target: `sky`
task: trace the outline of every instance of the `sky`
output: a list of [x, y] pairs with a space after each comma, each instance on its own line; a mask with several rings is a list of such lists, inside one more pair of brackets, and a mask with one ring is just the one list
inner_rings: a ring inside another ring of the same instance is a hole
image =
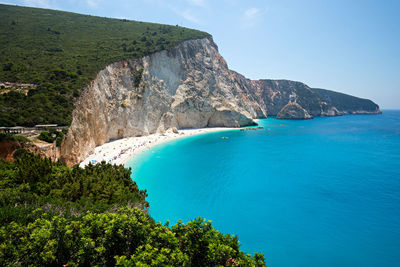
[[314, 88], [323, 88], [371, 99], [385, 109], [400, 109], [400, 1], [382, 0], [264, 0], [133, 0], [0, 0], [0, 3], [62, 10], [105, 17], [120, 18], [182, 26], [206, 31], [212, 35], [229, 67], [251, 79], [286, 79], [300, 81]]

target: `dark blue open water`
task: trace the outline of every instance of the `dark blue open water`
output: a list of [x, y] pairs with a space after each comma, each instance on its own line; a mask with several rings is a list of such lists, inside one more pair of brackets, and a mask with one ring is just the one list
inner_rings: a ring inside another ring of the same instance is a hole
[[[212, 220], [215, 227], [222, 232], [238, 234], [243, 250], [249, 253], [263, 252], [269, 266], [400, 266], [400, 111], [387, 111], [380, 115], [357, 115], [329, 118], [320, 118], [304, 121], [287, 121], [270, 118], [259, 122], [266, 130], [211, 133], [175, 141], [160, 145], [132, 160], [127, 165], [133, 167], [133, 177], [141, 189], [148, 189], [151, 216], [164, 223], [168, 218], [172, 224], [181, 219], [185, 222], [199, 216]], [[225, 135], [230, 139], [220, 139]]]

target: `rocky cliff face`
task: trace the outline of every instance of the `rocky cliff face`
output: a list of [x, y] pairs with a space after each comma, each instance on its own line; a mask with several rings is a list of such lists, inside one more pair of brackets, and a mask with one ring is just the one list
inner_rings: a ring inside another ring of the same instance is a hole
[[196, 40], [190, 40], [182, 43], [170, 51], [163, 51], [138, 59], [121, 62], [110, 65], [100, 72], [95, 79], [84, 91], [76, 105], [71, 126], [62, 146], [62, 159], [69, 165], [76, 164], [86, 157], [94, 148], [111, 140], [131, 136], [146, 135], [157, 132], [162, 132], [172, 127], [181, 128], [210, 127], [214, 126], [237, 127], [254, 124], [253, 118], [266, 116], [265, 112], [260, 106], [250, 91], [248, 80], [242, 76], [230, 71], [211, 38]]
[[[277, 116], [278, 114], [288, 103], [295, 102], [302, 108], [306, 110], [311, 116], [334, 116], [341, 115], [339, 111], [330, 103], [323, 100], [319, 94], [303, 83], [286, 80], [259, 80], [257, 81], [253, 81], [255, 92], [259, 99], [262, 99], [265, 105], [265, 108], [269, 116]], [[303, 117], [296, 117], [292, 119], [300, 119]]]
[[[270, 116], [277, 116], [278, 118], [293, 119], [308, 119], [317, 116], [338, 116], [346, 114], [381, 114], [379, 106], [370, 100], [356, 97], [328, 90], [311, 88], [305, 84], [300, 82], [285, 80], [259, 80], [250, 82], [252, 83], [251, 89], [253, 94], [264, 111]], [[295, 110], [299, 111], [303, 108], [305, 112], [294, 112]], [[291, 103], [295, 103], [298, 105], [292, 105], [286, 106]], [[290, 116], [288, 111], [291, 111]]]
[[[61, 157], [69, 166], [78, 163], [90, 154], [95, 147], [114, 139], [132, 136], [146, 135], [157, 132], [163, 132], [171, 128], [187, 128], [221, 126], [230, 127], [238, 127], [255, 124], [253, 119], [266, 117], [268, 115], [276, 115], [283, 109], [282, 114], [291, 114], [287, 118], [295, 119], [306, 118], [313, 116], [332, 116], [344, 114], [334, 106], [324, 94], [323, 98], [318, 91], [313, 90], [303, 83], [283, 80], [264, 80], [252, 81], [229, 69], [225, 61], [218, 52], [218, 48], [211, 38], [185, 41], [171, 50], [158, 52], [143, 58], [114, 63], [103, 69], [85, 90], [76, 104], [71, 125], [61, 148]], [[297, 104], [287, 106], [288, 102]]]

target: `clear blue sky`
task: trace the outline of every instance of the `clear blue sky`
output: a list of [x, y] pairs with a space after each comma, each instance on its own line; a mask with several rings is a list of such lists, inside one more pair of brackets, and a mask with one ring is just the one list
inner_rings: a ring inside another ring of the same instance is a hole
[[199, 29], [212, 34], [230, 68], [252, 79], [270, 78], [295, 80], [304, 82], [310, 86], [335, 90], [370, 99], [378, 103], [383, 108], [400, 108], [400, 1], [380, 0], [330, 0], [315, 0], [291, 1], [287, 0], [263, 1], [249, 0], [243, 1], [233, 0], [80, 0], [0, 0], [1, 3], [50, 8], [86, 14], [169, 24]]

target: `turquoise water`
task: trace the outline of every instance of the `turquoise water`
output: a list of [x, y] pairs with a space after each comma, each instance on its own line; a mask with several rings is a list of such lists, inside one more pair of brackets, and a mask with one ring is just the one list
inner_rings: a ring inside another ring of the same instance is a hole
[[[388, 111], [380, 115], [358, 115], [316, 119], [304, 121], [287, 121], [270, 118], [258, 121], [266, 130], [210, 133], [162, 144], [132, 160], [127, 165], [133, 168], [132, 176], [139, 186], [148, 190], [151, 215], [158, 221], [164, 222], [169, 219], [172, 224], [181, 219], [185, 222], [199, 216], [212, 220], [215, 227], [225, 233], [234, 233], [238, 235], [243, 250], [249, 253], [263, 252], [269, 266], [400, 266], [400, 111]], [[230, 139], [220, 139], [225, 135]]]

